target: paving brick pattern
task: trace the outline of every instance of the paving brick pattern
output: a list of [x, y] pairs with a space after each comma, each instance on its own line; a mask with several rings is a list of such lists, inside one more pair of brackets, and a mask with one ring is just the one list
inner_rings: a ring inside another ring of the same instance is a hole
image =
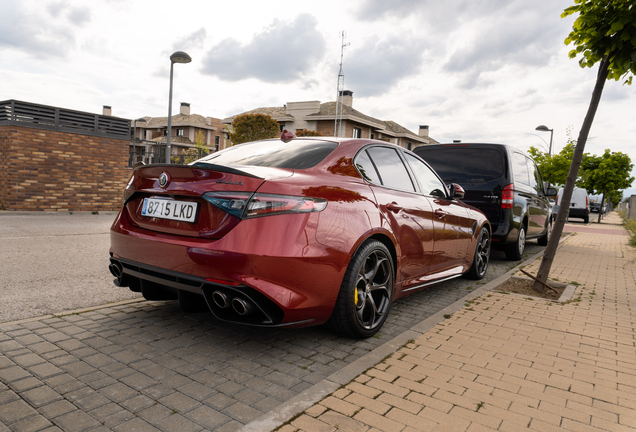
[[[441, 323], [278, 429], [283, 432], [351, 430], [356, 431], [577, 431], [636, 431], [636, 250], [629, 246], [616, 214], [606, 217], [598, 232], [581, 232], [567, 239], [557, 254], [550, 277], [565, 282], [579, 284], [573, 301], [562, 304], [515, 295], [490, 292]], [[536, 274], [540, 259], [526, 270]]]
[[[209, 314], [182, 314], [175, 302], [138, 302], [91, 310], [81, 313], [0, 325], [0, 431], [48, 430], [81, 431], [118, 430], [198, 431], [202, 430], [235, 431], [375, 349], [490, 280], [506, 272], [516, 264], [502, 260], [501, 252], [493, 252], [495, 257], [486, 280], [478, 282], [462, 279], [446, 282], [407, 297], [396, 302], [381, 333], [376, 337], [360, 341], [337, 336], [321, 327], [298, 329], [258, 329], [215, 322]], [[541, 250], [538, 246], [528, 244], [528, 254]]]

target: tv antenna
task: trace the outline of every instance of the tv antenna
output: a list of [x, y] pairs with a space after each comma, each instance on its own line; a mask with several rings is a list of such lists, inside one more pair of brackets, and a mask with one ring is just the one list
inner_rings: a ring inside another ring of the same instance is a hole
[[340, 33], [341, 37], [341, 54], [339, 71], [338, 76], [337, 92], [336, 105], [335, 122], [334, 129], [334, 136], [340, 137], [342, 132], [341, 128], [342, 124], [343, 109], [342, 102], [344, 87], [343, 59], [344, 48], [351, 44], [344, 42], [345, 38], [345, 32], [343, 31]]

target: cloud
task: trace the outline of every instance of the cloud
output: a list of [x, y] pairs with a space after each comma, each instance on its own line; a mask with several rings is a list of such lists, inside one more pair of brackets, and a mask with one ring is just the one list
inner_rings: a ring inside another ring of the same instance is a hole
[[77, 26], [83, 26], [87, 24], [92, 19], [90, 11], [88, 8], [74, 8], [69, 11], [68, 15], [67, 15], [70, 22]]
[[411, 35], [394, 35], [382, 40], [377, 37], [368, 38], [360, 48], [352, 49], [350, 54], [345, 50], [343, 69], [345, 76], [345, 87], [356, 91], [363, 97], [378, 96], [387, 92], [402, 79], [419, 73], [422, 63], [422, 59], [426, 49], [424, 40], [415, 37]]
[[[28, 13], [23, 10], [18, 2], [0, 2], [0, 9], [0, 49], [4, 48], [17, 49], [34, 56], [47, 57], [65, 57], [70, 50], [75, 46], [76, 41], [74, 33], [68, 23], [77, 26], [85, 25], [91, 18], [89, 10], [85, 8], [68, 8], [63, 2], [51, 3], [45, 9], [47, 14]], [[66, 11], [67, 20], [62, 19]]]
[[229, 38], [222, 40], [204, 56], [202, 73], [215, 76], [226, 81], [237, 81], [253, 78], [270, 83], [283, 83], [299, 79], [311, 73], [323, 56], [325, 49], [325, 41], [317, 27], [317, 21], [311, 14], [301, 14], [293, 22], [274, 20], [271, 25], [258, 34], [247, 44], [242, 44], [237, 40]]
[[176, 42], [173, 46], [173, 51], [186, 51], [190, 50], [194, 48], [202, 48], [207, 35], [205, 28], [202, 27], [198, 30], [194, 32], [189, 35], [182, 38]]

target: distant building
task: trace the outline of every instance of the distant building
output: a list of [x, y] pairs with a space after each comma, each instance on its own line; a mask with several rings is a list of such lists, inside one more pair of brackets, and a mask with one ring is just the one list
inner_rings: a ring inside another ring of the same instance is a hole
[[[172, 116], [171, 152], [172, 156], [179, 156], [189, 149], [195, 148], [196, 137], [201, 131], [203, 138], [203, 142], [212, 152], [220, 150], [226, 147], [226, 141], [224, 131], [224, 126], [220, 119], [190, 113], [190, 104], [181, 102], [179, 114]], [[142, 161], [146, 163], [157, 163], [165, 161], [165, 146], [167, 138], [168, 117], [150, 117], [146, 116], [131, 122], [131, 134], [133, 138], [131, 145], [131, 154], [135, 155], [135, 161]]]
[[[429, 136], [429, 129], [427, 125], [419, 127], [419, 134], [414, 133], [393, 121], [384, 121], [364, 114], [352, 108], [353, 100], [353, 92], [346, 90], [342, 92], [342, 136], [353, 138], [367, 138], [380, 140], [393, 143], [404, 148], [411, 149], [417, 146], [438, 143]], [[285, 129], [294, 132], [302, 129], [313, 130], [318, 132], [325, 136], [335, 136], [336, 102], [304, 101], [302, 102], [289, 102], [282, 107], [264, 107], [251, 110], [240, 114], [268, 114], [281, 125], [281, 130]], [[223, 124], [231, 124], [235, 116], [223, 119]]]

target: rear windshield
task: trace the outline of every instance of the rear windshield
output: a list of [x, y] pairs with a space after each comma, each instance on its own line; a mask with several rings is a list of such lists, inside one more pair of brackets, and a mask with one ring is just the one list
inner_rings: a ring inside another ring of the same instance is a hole
[[304, 169], [313, 167], [319, 163], [337, 147], [338, 143], [315, 140], [300, 140], [296, 139], [286, 143], [279, 140], [256, 141], [237, 145], [212, 154], [196, 161], [192, 164], [204, 162], [219, 165], [238, 165], [268, 167], [292, 169]]
[[427, 149], [422, 147], [420, 151], [415, 152], [432, 166], [439, 175], [446, 183], [471, 184], [485, 183], [498, 178], [504, 174], [504, 166], [502, 157], [499, 151], [493, 149], [461, 147]]

